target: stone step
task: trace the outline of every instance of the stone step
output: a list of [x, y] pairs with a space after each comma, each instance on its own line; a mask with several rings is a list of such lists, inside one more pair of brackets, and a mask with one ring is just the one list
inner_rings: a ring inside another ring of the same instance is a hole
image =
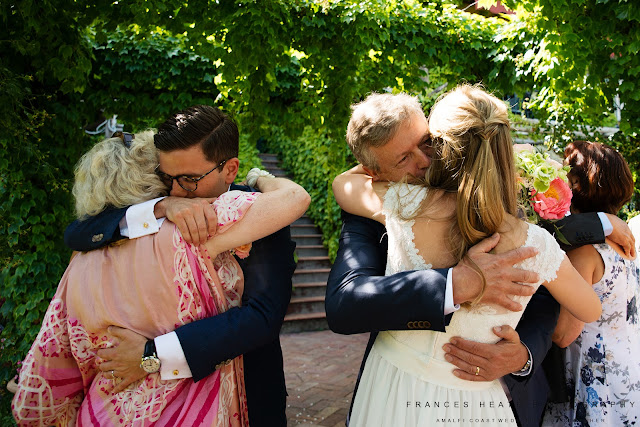
[[260, 152], [259, 157], [262, 161], [278, 161], [278, 158], [276, 154], [268, 153], [261, 153]]
[[328, 325], [324, 311], [323, 313], [316, 313], [294, 314], [286, 315], [281, 329], [281, 333], [289, 333], [304, 332], [324, 330], [328, 330]]
[[318, 268], [314, 269], [296, 269], [293, 274], [292, 281], [294, 286], [299, 283], [322, 282], [326, 282], [328, 278], [329, 273], [331, 269], [329, 268]]
[[326, 318], [326, 314], [323, 310], [323, 312], [309, 313], [287, 314], [285, 317], [285, 321], [290, 320], [301, 320], [317, 318]]
[[293, 224], [298, 225], [306, 225], [311, 224], [309, 225], [314, 225], [313, 221], [305, 214], [300, 218], [296, 220]]
[[333, 266], [330, 261], [328, 256], [324, 255], [319, 256], [299, 256], [298, 258], [297, 269], [304, 269], [325, 268]]
[[326, 282], [310, 282], [308, 283], [298, 283], [293, 286], [293, 296], [294, 297], [326, 296]]
[[311, 235], [292, 235], [292, 240], [296, 242], [297, 245], [321, 245], [322, 243], [322, 239], [320, 234], [313, 234]]
[[[305, 215], [292, 224], [290, 228], [293, 241], [297, 243], [296, 252], [298, 263], [292, 278], [293, 287], [291, 300], [280, 333], [287, 333], [322, 330], [328, 329], [324, 305], [326, 290], [326, 283], [330, 270], [331, 264], [327, 255], [327, 251], [322, 244], [322, 235], [311, 219]], [[261, 153], [260, 158], [265, 169], [277, 177], [287, 177], [286, 171], [281, 168], [280, 163], [276, 155], [267, 153]]]
[[321, 236], [317, 227], [313, 224], [299, 224], [293, 223], [290, 227], [291, 232], [292, 236], [301, 235], [316, 235]]
[[325, 298], [324, 294], [320, 296], [314, 296], [292, 297], [289, 305], [287, 309], [287, 314], [291, 314], [324, 313], [325, 311], [324, 304]]
[[327, 249], [322, 245], [296, 245], [296, 252], [299, 258], [301, 257], [322, 256], [327, 255]]
[[264, 165], [266, 170], [275, 176], [285, 176], [287, 175], [286, 171], [277, 167], [270, 166], [262, 164]]

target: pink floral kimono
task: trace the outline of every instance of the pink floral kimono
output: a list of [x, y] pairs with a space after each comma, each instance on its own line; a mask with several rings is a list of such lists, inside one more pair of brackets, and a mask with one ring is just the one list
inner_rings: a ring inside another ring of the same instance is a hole
[[[103, 374], [95, 364], [96, 350], [112, 345], [106, 336], [106, 329], [110, 324], [128, 328], [148, 337], [155, 337], [172, 331], [184, 324], [214, 315], [240, 305], [243, 288], [243, 274], [237, 262], [229, 252], [222, 253], [212, 260], [203, 249], [186, 244], [176, 226], [166, 220], [157, 234], [126, 241], [122, 244], [80, 254], [74, 257], [64, 275], [45, 315], [41, 329], [24, 362], [19, 377], [19, 388], [12, 403], [13, 414], [19, 425], [94, 426], [130, 425], [141, 426], [201, 425], [206, 426], [246, 426], [248, 422], [242, 355], [196, 384], [192, 379], [161, 380], [159, 373], [151, 374], [117, 394], [113, 395], [114, 380]], [[213, 203], [218, 217], [218, 233], [224, 232], [244, 215], [258, 195], [254, 193], [232, 191], [224, 194]]]

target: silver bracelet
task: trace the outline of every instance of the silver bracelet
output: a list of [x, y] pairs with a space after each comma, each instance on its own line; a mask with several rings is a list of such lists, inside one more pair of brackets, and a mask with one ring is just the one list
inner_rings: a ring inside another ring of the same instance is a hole
[[246, 180], [248, 186], [253, 187], [256, 185], [258, 178], [262, 177], [266, 177], [275, 178], [272, 174], [264, 170], [262, 170], [258, 168], [253, 168], [247, 173]]

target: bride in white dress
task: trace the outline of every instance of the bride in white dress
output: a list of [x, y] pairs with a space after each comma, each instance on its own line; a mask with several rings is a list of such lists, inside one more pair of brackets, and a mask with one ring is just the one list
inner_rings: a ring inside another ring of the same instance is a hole
[[[502, 236], [494, 251], [501, 253], [524, 245], [538, 248], [538, 255], [523, 262], [518, 267], [537, 272], [541, 281], [533, 286], [544, 285], [561, 305], [586, 323], [599, 318], [601, 306], [597, 295], [576, 271], [551, 235], [541, 228], [517, 219], [515, 170], [507, 110], [503, 102], [479, 88], [464, 84], [446, 95], [433, 108], [428, 121], [434, 154], [423, 185], [373, 182], [359, 166], [337, 177], [333, 186], [335, 197], [345, 211], [385, 223], [388, 235], [387, 275], [406, 270], [444, 268], [456, 264], [472, 245], [496, 232]], [[517, 425], [501, 382], [474, 382], [462, 380], [453, 374], [454, 366], [445, 360], [442, 346], [455, 336], [486, 343], [494, 343], [499, 340], [491, 328], [507, 324], [515, 328], [522, 314], [491, 305], [471, 304], [456, 311], [445, 333], [432, 331], [387, 331], [379, 333], [366, 363], [354, 401], [349, 426]], [[516, 301], [525, 307], [531, 297], [516, 297]]]

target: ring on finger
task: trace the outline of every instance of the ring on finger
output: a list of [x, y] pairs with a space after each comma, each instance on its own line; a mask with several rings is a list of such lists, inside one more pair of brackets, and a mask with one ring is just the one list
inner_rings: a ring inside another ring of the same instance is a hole
[[114, 380], [116, 379], [114, 372], [114, 370], [111, 370], [110, 373], [111, 375], [111, 379]]
[[478, 376], [480, 372], [480, 367], [478, 366], [476, 366], [475, 371], [475, 376]]

